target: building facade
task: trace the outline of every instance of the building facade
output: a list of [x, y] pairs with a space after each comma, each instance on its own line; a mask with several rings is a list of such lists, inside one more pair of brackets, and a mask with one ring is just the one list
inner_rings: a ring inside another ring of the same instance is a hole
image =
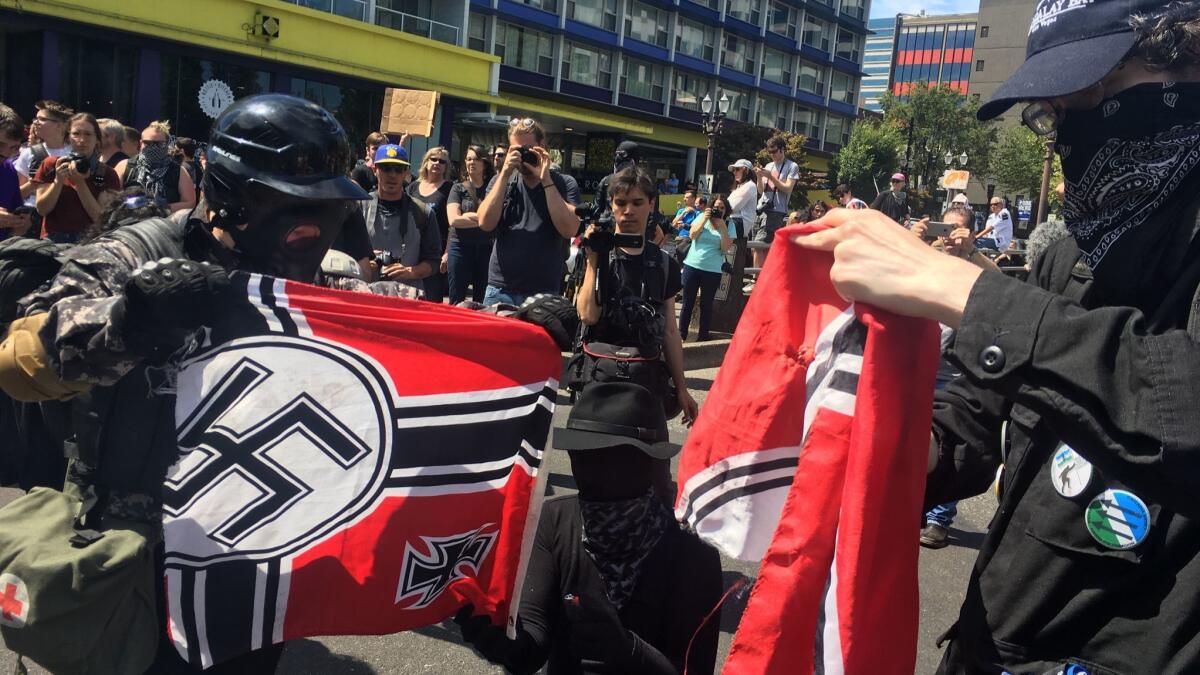
[[864, 76], [861, 89], [860, 106], [872, 112], [881, 112], [880, 97], [889, 90], [890, 78], [894, 49], [896, 17], [883, 17], [868, 20], [868, 28], [870, 32], [866, 39], [863, 64]]
[[[1007, 78], [1013, 74], [1025, 59], [1029, 27], [1032, 21], [1035, 4], [1024, 0], [981, 0], [971, 85], [971, 95], [985, 102]], [[1007, 127], [1020, 124], [1020, 108], [1013, 108], [997, 119], [997, 123]]]
[[890, 77], [890, 89], [893, 95], [903, 97], [919, 82], [948, 86], [965, 96], [969, 95], [978, 14], [916, 15], [900, 15], [896, 17], [894, 54]]

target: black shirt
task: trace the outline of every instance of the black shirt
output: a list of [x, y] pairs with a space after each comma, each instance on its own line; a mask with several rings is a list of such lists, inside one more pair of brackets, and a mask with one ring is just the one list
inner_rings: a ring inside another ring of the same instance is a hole
[[111, 168], [115, 168], [120, 162], [129, 158], [129, 156], [121, 151], [118, 151], [105, 160], [105, 164]]
[[[449, 181], [443, 181], [436, 191], [427, 196], [421, 194], [420, 189], [421, 181], [415, 180], [407, 186], [406, 190], [411, 197], [427, 204], [435, 217], [442, 243], [443, 253], [448, 244], [449, 228], [448, 216], [445, 208], [453, 183]], [[435, 273], [437, 267], [435, 264]]]
[[[682, 290], [681, 265], [673, 256], [666, 255], [653, 243], [648, 242], [642, 253], [630, 254], [618, 249], [614, 250], [610, 259], [610, 287], [613, 298], [605, 300], [606, 307], [611, 307], [613, 301], [625, 296], [636, 296], [648, 301], [658, 311], [661, 327], [665, 332], [665, 321], [675, 319], [667, 316], [663, 303], [673, 298]], [[597, 324], [587, 328], [586, 340], [633, 346], [638, 342], [636, 336], [610, 320], [606, 311]]]
[[[454, 184], [450, 191], [447, 202], [449, 204], [458, 204], [462, 213], [477, 213], [479, 207], [486, 195], [489, 185], [485, 185], [475, 190], [475, 197], [471, 195], [471, 184], [467, 181], [462, 181]], [[493, 233], [483, 231], [479, 227], [473, 228], [451, 228], [450, 238], [466, 243], [491, 242], [494, 238]]]
[[351, 178], [361, 187], [367, 192], [371, 192], [375, 190], [377, 186], [377, 180], [370, 166], [367, 165], [365, 160], [359, 159], [351, 173]]
[[909, 205], [906, 192], [895, 193], [891, 190], [880, 192], [870, 206], [871, 209], [880, 211], [898, 223], [904, 224], [904, 220], [908, 217], [911, 209]]
[[[546, 199], [545, 188], [539, 183], [529, 188], [519, 173], [514, 173], [508, 185], [498, 186], [499, 176], [493, 178], [488, 187], [487, 192], [497, 189], [505, 190], [503, 210], [495, 230], [496, 242], [489, 265], [488, 284], [510, 292], [529, 294], [543, 292], [556, 294], [560, 291], [563, 274], [563, 263], [566, 257], [566, 239], [562, 237], [552, 222]], [[558, 192], [569, 204], [574, 204], [563, 176], [555, 171], [550, 174]]]

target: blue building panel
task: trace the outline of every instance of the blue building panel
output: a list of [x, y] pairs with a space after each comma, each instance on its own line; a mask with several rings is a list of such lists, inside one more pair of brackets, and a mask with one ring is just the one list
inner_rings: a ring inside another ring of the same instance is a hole
[[801, 45], [800, 53], [810, 60], [816, 61], [819, 63], [827, 63], [831, 61], [832, 57], [831, 53], [819, 50], [807, 45]]
[[860, 77], [866, 74], [866, 73], [862, 71], [859, 65], [853, 61], [835, 56], [833, 63], [833, 67], [838, 70]]
[[620, 108], [633, 109], [652, 114], [661, 115], [663, 111], [663, 104], [659, 102], [632, 96], [625, 94], [621, 94], [618, 99]]
[[579, 37], [598, 44], [614, 47], [618, 46], [619, 42], [617, 34], [597, 28], [593, 26], [572, 20], [567, 20], [565, 26], [565, 32], [568, 37]]
[[680, 13], [687, 17], [715, 25], [720, 25], [720, 16], [719, 12], [708, 7], [688, 0], [680, 0], [679, 5], [679, 9]]
[[526, 86], [552, 91], [554, 86], [554, 77], [505, 65], [501, 65], [500, 70], [500, 79], [506, 82], [510, 82]]
[[499, 0], [498, 9], [500, 14], [520, 22], [527, 22], [546, 28], [557, 29], [559, 25], [558, 15], [508, 0]]
[[760, 28], [752, 24], [727, 15], [724, 24], [725, 29], [730, 32], [749, 38], [756, 41], [760, 40]]
[[724, 67], [721, 67], [719, 74], [719, 78], [754, 88], [755, 84], [754, 77], [743, 72]]
[[760, 82], [759, 88], [764, 91], [786, 97], [790, 97], [792, 94], [792, 89], [785, 85], [781, 85], [774, 82], [763, 79]]
[[795, 51], [796, 47], [796, 40], [775, 33], [768, 30], [765, 34], [765, 43], [769, 46], [789, 52]]
[[868, 33], [868, 28], [865, 22], [859, 19], [850, 16], [846, 14], [838, 14], [837, 20], [838, 24], [849, 29], [858, 34], [865, 35]]
[[633, 54], [654, 60], [669, 63], [670, 59], [670, 54], [669, 50], [653, 45], [648, 44], [632, 38], [626, 37], [623, 46], [624, 50]]
[[847, 115], [852, 117], [856, 115], [856, 109], [854, 105], [845, 103], [838, 101], [830, 100], [827, 106], [830, 110]]
[[569, 95], [604, 103], [610, 103], [612, 99], [612, 92], [603, 88], [580, 84], [563, 79], [560, 85], [562, 93]]
[[826, 103], [825, 98], [808, 92], [798, 91], [794, 95], [794, 99], [799, 102], [817, 106], [824, 107]]
[[827, 21], [836, 21], [838, 14], [831, 8], [819, 3], [811, 2], [805, 4], [804, 8], [809, 14]]
[[717, 68], [716, 64], [699, 59], [676, 52], [674, 62], [676, 66], [702, 74], [707, 75], [712, 75], [717, 72]]
[[698, 111], [675, 106], [671, 106], [669, 110], [669, 118], [684, 122], [696, 124], [700, 124], [702, 120], [702, 114]]

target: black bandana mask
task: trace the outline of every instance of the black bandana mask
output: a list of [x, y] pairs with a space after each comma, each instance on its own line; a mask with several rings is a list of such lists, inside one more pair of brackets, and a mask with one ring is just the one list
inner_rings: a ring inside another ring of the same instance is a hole
[[1143, 272], [1160, 263], [1170, 275], [1177, 266], [1169, 249], [1188, 247], [1193, 226], [1174, 216], [1195, 197], [1200, 185], [1200, 83], [1167, 83], [1140, 84], [1116, 95], [1090, 111], [1070, 111], [1059, 129], [1057, 150], [1061, 158], [1066, 182], [1064, 213], [1067, 228], [1075, 238], [1087, 264], [1095, 271], [1097, 282], [1132, 301], [1157, 283]]
[[311, 284], [317, 277], [323, 258], [340, 233], [344, 222], [355, 204], [345, 200], [309, 200], [286, 196], [272, 190], [267, 190], [247, 209], [246, 228], [230, 227], [226, 229], [233, 238], [240, 258], [239, 267], [248, 271]]
[[672, 515], [651, 490], [638, 498], [613, 502], [596, 502], [579, 499], [583, 524], [583, 546], [598, 568], [605, 583], [607, 594], [617, 609], [621, 610], [633, 594], [639, 578], [642, 564], [666, 531], [675, 523]]

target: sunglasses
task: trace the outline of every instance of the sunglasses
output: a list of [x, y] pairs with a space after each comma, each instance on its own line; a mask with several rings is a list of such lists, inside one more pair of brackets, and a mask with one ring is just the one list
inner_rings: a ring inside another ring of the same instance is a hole
[[890, 182], [893, 184], [901, 184], [905, 182], [906, 181], [901, 180], [893, 179]]
[[167, 141], [147, 140], [141, 140], [140, 144], [145, 147], [152, 147], [163, 146], [167, 145]]
[[1044, 136], [1052, 133], [1057, 130], [1064, 116], [1050, 101], [1042, 100], [1030, 103], [1022, 110], [1022, 120], [1026, 127], [1039, 136]]
[[394, 164], [376, 164], [376, 169], [381, 173], [402, 173], [408, 171], [408, 167]]
[[531, 118], [510, 118], [508, 127], [513, 128], [530, 129], [535, 125], [535, 121]]
[[448, 162], [442, 158], [432, 158], [427, 161], [431, 164], [438, 165], [446, 164]]

